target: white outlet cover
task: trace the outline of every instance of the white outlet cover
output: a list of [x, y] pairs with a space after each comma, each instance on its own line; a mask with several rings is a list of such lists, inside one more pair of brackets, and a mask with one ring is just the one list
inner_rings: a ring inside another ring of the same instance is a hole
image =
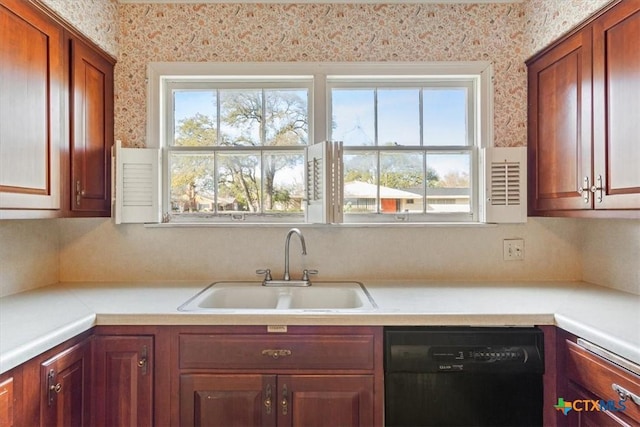
[[524, 260], [524, 239], [503, 239], [503, 258], [505, 261]]

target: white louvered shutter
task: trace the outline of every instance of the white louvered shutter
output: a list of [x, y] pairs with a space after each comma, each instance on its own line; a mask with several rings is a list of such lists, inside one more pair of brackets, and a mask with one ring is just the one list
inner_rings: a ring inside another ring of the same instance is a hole
[[161, 153], [159, 149], [151, 148], [123, 148], [118, 140], [115, 145], [115, 162], [116, 166], [115, 177], [115, 223], [157, 223], [161, 221], [160, 206], [160, 174], [159, 169]]
[[342, 181], [342, 142], [337, 142], [324, 141], [308, 147], [306, 151], [306, 166], [305, 170], [306, 180], [306, 222], [311, 223], [334, 223], [342, 221], [342, 198], [343, 194]]
[[481, 221], [489, 223], [525, 223], [527, 219], [526, 166], [527, 154], [526, 147], [492, 147], [482, 149], [482, 165], [484, 172], [484, 182], [481, 197]]

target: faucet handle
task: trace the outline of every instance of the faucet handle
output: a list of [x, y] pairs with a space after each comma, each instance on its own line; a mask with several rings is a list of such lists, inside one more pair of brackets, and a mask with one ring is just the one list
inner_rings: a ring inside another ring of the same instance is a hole
[[318, 274], [318, 270], [314, 269], [309, 270], [304, 268], [302, 278], [301, 280], [305, 281], [309, 281], [310, 280], [309, 277], [310, 275], [314, 275]]
[[257, 271], [256, 269], [256, 274], [264, 274], [264, 281], [270, 281], [272, 280], [271, 271], [270, 269], [258, 269]]

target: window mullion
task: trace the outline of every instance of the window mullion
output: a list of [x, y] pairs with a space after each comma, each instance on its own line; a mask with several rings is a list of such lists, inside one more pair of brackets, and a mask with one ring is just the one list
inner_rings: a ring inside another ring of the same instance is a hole
[[[220, 192], [219, 169], [219, 154], [217, 150], [213, 150], [214, 160], [214, 214], [219, 214], [219, 196]], [[216, 140], [215, 144], [218, 148], [221, 144], [222, 139], [221, 124], [221, 105], [220, 90], [215, 88], [216, 98], [216, 103], [215, 107], [216, 113]]]
[[[259, 194], [260, 208], [259, 210], [261, 214], [265, 212], [266, 177], [265, 172], [265, 153], [263, 149], [260, 149], [260, 177]], [[261, 99], [262, 119], [260, 133], [261, 143], [261, 147], [265, 147], [267, 145], [266, 136], [267, 106], [266, 99], [266, 92], [264, 88], [260, 90], [262, 94]]]
[[378, 90], [376, 87], [374, 90], [374, 144], [376, 148], [376, 184], [377, 182], [376, 191], [376, 198], [375, 202], [376, 206], [376, 213], [381, 213], [381, 203], [382, 205], [380, 188], [381, 182], [381, 173], [380, 148], [378, 139], [379, 135], [378, 126]]
[[423, 88], [420, 88], [419, 93], [419, 135], [420, 145], [423, 149], [422, 154], [422, 172], [423, 176], [422, 191], [422, 214], [426, 214], [427, 204], [427, 200], [426, 196], [427, 192], [427, 174], [426, 155], [424, 136], [424, 109], [423, 105], [424, 99], [424, 92]]

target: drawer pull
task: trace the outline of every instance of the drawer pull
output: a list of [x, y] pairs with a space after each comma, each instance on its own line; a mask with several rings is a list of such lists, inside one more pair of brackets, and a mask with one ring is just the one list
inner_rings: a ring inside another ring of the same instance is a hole
[[287, 349], [264, 349], [266, 350], [262, 350], [262, 355], [265, 356], [269, 356], [273, 358], [274, 359], [279, 359], [280, 357], [284, 357], [289, 356], [292, 354], [291, 350]]
[[635, 404], [640, 405], [640, 396], [637, 395], [629, 391], [623, 387], [617, 384], [613, 383], [612, 385], [612, 389], [617, 393], [622, 401], [626, 401], [628, 398], [632, 398], [631, 399]]

